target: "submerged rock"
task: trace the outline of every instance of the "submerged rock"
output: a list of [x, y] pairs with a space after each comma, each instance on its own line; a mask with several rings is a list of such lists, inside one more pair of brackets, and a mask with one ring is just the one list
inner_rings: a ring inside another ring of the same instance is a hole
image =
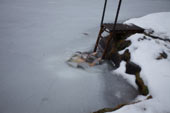
[[84, 52], [82, 53], [80, 52], [76, 52], [68, 61], [67, 59], [67, 64], [72, 67], [77, 68], [86, 69], [93, 66], [97, 65], [102, 64], [103, 60], [100, 58], [96, 52], [90, 52], [92, 53], [88, 52]]

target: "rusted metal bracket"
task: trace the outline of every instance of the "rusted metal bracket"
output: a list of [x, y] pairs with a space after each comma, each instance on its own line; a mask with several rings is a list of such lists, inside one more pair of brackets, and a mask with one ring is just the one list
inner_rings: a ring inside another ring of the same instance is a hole
[[102, 27], [104, 19], [106, 9], [107, 1], [108, 0], [105, 0], [103, 11], [101, 22], [100, 26]]
[[103, 34], [103, 26], [101, 26], [98, 36], [97, 40], [95, 45], [94, 52], [96, 52], [99, 42], [99, 41], [101, 37], [102, 32]]

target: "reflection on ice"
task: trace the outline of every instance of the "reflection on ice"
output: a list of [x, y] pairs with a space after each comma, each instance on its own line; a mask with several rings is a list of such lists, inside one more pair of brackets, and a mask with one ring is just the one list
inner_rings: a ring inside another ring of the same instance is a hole
[[[53, 85], [49, 92], [47, 92], [51, 95], [47, 98], [42, 98], [42, 102], [41, 106], [39, 110], [41, 112], [48, 112], [52, 111], [52, 112], [56, 111], [62, 113], [87, 113], [92, 112], [105, 107], [113, 107], [119, 104], [120, 104], [132, 101], [138, 94], [137, 90], [133, 87], [125, 80], [119, 76], [115, 74], [113, 74], [107, 69], [106, 65], [101, 65], [103, 66], [90, 68], [85, 71], [86, 70], [83, 70], [71, 68], [64, 72], [61, 69], [61, 73], [59, 72], [60, 75], [57, 76]], [[54, 103], [55, 107], [52, 106]]]

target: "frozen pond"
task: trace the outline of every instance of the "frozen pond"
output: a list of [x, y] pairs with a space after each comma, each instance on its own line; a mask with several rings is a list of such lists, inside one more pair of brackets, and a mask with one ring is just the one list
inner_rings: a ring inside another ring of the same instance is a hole
[[[122, 78], [114, 74], [113, 75], [104, 69], [97, 71], [96, 69], [89, 71], [85, 71], [71, 68], [64, 62], [76, 51], [83, 51], [91, 49], [96, 39], [98, 31], [103, 4], [104, 0], [0, 0], [0, 113], [86, 113], [94, 111], [104, 107], [113, 107], [118, 104], [133, 100], [136, 96], [137, 92], [134, 87], [133, 87]], [[123, 21], [129, 18], [142, 16], [150, 13], [164, 11], [170, 11], [170, 0], [123, 0], [122, 8], [120, 14], [120, 20]], [[107, 0], [110, 2], [108, 6], [108, 17], [105, 21], [112, 21], [112, 16], [116, 4], [115, 0]], [[87, 33], [89, 35], [83, 35], [83, 33]], [[111, 2], [113, 2], [114, 8], [113, 7]]]

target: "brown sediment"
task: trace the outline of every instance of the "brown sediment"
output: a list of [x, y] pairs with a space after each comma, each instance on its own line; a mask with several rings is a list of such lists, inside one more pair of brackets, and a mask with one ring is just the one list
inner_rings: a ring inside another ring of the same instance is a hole
[[127, 105], [131, 105], [134, 104], [147, 100], [152, 99], [152, 96], [150, 94], [146, 99], [142, 100], [134, 101], [136, 102], [129, 103], [125, 104], [127, 103], [123, 104], [120, 104], [117, 106], [113, 108], [104, 108], [94, 112], [92, 113], [102, 113], [115, 111]]

